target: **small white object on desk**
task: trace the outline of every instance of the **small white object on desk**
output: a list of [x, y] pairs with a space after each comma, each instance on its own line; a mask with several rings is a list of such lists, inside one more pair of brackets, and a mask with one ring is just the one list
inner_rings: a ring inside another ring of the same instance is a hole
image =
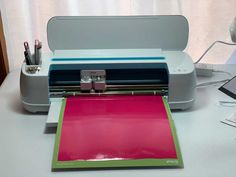
[[232, 114], [227, 118], [221, 121], [221, 122], [231, 126], [236, 127], [236, 112], [235, 112]]

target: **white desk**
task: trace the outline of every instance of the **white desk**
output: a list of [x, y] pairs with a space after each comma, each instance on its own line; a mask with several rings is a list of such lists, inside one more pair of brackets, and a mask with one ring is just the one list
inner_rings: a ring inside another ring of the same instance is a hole
[[[223, 107], [218, 105], [218, 100], [232, 100], [231, 98], [217, 90], [220, 85], [206, 87], [197, 89], [196, 102], [194, 107], [186, 111], [173, 112], [173, 117], [176, 127], [184, 163], [184, 169], [143, 169], [121, 170], [78, 171], [66, 172], [51, 172], [51, 165], [54, 143], [55, 134], [45, 134], [44, 131], [47, 115], [32, 114], [24, 111], [21, 105], [19, 93], [19, 70], [15, 70], [9, 74], [0, 89], [0, 177], [14, 177], [19, 176], [23, 177], [32, 176], [36, 177], [57, 176], [111, 176], [115, 177], [126, 176], [132, 177], [145, 176], [170, 176], [189, 177], [196, 176], [232, 177], [236, 177], [236, 129], [221, 123], [220, 120], [227, 117], [236, 110], [236, 107]], [[236, 76], [236, 65], [222, 67], [229, 71], [233, 71]], [[223, 74], [218, 73], [212, 80], [216, 80], [228, 76]]]

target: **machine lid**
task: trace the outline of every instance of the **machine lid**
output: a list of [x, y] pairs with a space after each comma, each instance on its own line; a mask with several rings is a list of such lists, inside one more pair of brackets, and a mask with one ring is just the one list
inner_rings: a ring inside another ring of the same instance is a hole
[[53, 17], [48, 21], [47, 28], [47, 32], [48, 44], [51, 51], [60, 50], [94, 49], [137, 49], [160, 48], [163, 50], [184, 50], [187, 44], [188, 40], [189, 28], [187, 19], [183, 16], [177, 15], [154, 15], [150, 16], [59, 16]]

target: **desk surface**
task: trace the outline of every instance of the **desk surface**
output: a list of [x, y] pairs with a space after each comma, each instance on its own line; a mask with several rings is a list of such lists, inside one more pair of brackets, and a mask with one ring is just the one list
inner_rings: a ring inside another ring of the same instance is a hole
[[[47, 115], [37, 114], [32, 114], [27, 112], [23, 109], [20, 101], [19, 88], [19, 70], [15, 70], [9, 74], [0, 88], [0, 176], [8, 176], [6, 177], [20, 176], [24, 177], [31, 176], [37, 177], [56, 176], [112, 176], [155, 176], [184, 176], [188, 177], [195, 176], [210, 176], [229, 177], [236, 176], [236, 129], [221, 123], [220, 120], [227, 117], [234, 112], [236, 107], [224, 107], [219, 105], [219, 100], [227, 100], [232, 101], [232, 99], [218, 90], [219, 84], [212, 86], [197, 89], [196, 100], [195, 104], [191, 109], [184, 111], [173, 112], [173, 117], [177, 131], [184, 163], [184, 169], [143, 169], [121, 170], [78, 171], [66, 172], [51, 172], [51, 164], [53, 152], [55, 134], [45, 134], [44, 132]], [[215, 66], [230, 71], [236, 76], [236, 65]], [[210, 80], [216, 80], [228, 77], [223, 73], [216, 73]], [[207, 79], [201, 78], [200, 81], [203, 82]]]

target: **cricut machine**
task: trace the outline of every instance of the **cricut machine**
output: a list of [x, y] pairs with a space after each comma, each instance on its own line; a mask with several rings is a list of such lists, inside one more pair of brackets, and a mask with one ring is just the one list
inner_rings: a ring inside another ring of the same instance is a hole
[[55, 111], [55, 109], [59, 109], [62, 98], [68, 96], [94, 94], [98, 95], [107, 94], [147, 94], [162, 95], [168, 97], [168, 101], [171, 109], [186, 109], [193, 106], [196, 80], [194, 66], [192, 60], [189, 55], [182, 51], [187, 46], [189, 28], [187, 20], [182, 16], [97, 16], [95, 17], [85, 16], [79, 17], [54, 17], [49, 20], [47, 27], [48, 46], [52, 52], [51, 54], [42, 54], [41, 65], [27, 65], [24, 61], [21, 71], [20, 83], [21, 97], [24, 108], [31, 112], [45, 112], [49, 111], [49, 116], [48, 125], [55, 125], [57, 120], [52, 120], [52, 117], [57, 117], [60, 111]]

